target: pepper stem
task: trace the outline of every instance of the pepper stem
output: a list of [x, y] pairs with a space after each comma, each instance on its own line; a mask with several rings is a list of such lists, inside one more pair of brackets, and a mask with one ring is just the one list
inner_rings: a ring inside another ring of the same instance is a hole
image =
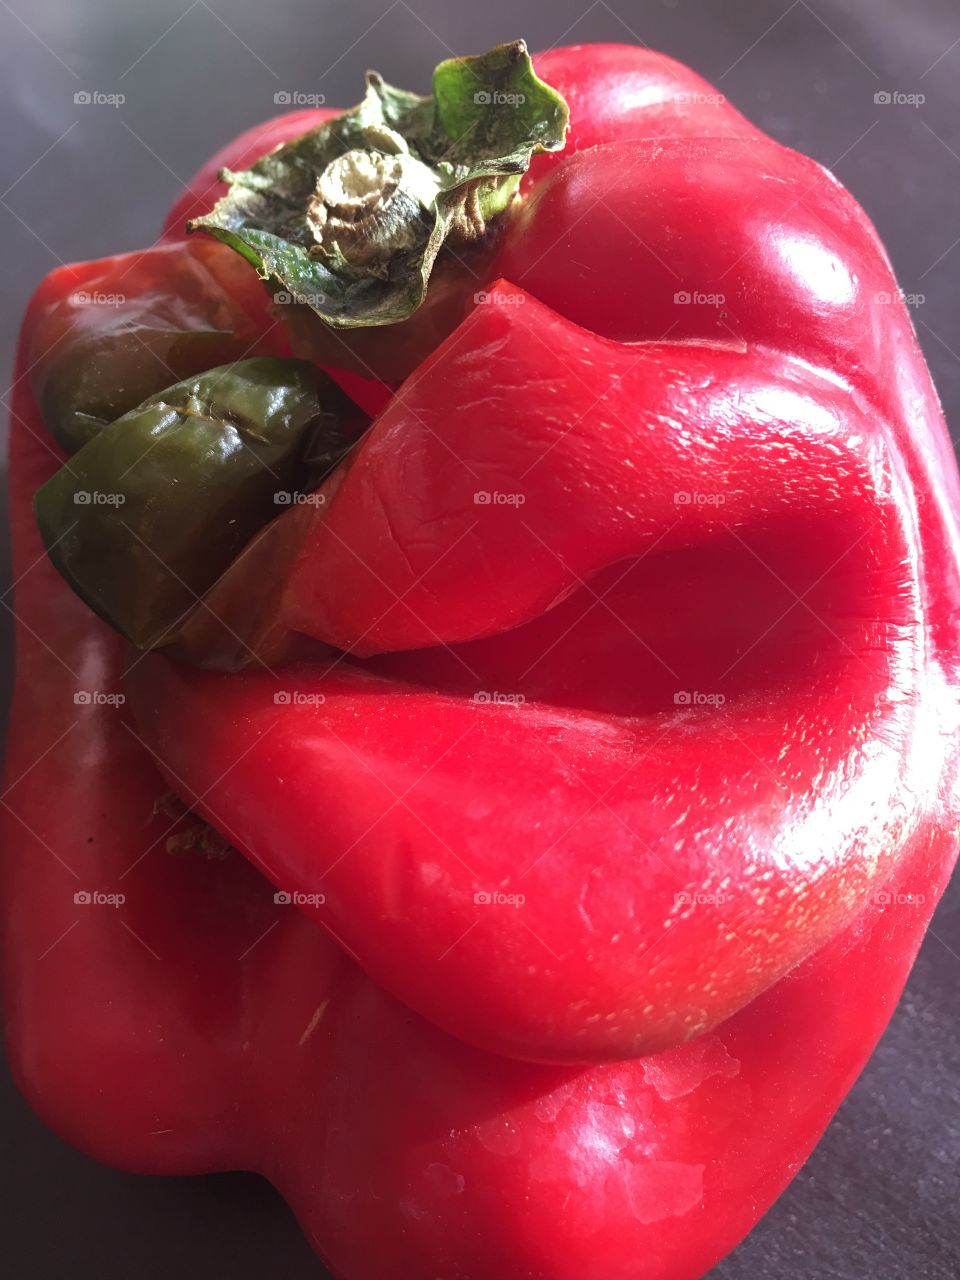
[[266, 155], [248, 171], [223, 174], [231, 189], [209, 214], [188, 223], [188, 231], [204, 230], [234, 248], [267, 280], [337, 328], [389, 324], [405, 319], [424, 301], [432, 269], [444, 243], [478, 239], [509, 208], [534, 152], [563, 148], [569, 115], [563, 98], [536, 76], [525, 43], [520, 39], [476, 57], [447, 59], [434, 69], [432, 95], [423, 97], [389, 86], [377, 73], [369, 73], [363, 103]]

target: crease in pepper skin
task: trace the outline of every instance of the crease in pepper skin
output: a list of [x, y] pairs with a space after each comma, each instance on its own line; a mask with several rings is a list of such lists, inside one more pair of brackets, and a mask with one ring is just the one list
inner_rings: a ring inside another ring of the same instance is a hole
[[[161, 849], [167, 824], [144, 820], [165, 784], [125, 710], [73, 702], [80, 678], [120, 687], [122, 648], [44, 563], [25, 500], [51, 473], [40, 422], [22, 384], [15, 403], [14, 476], [19, 671], [5, 810], [5, 967], [5, 1009], [13, 1073], [35, 1107], [64, 1138], [119, 1167], [171, 1174], [253, 1166], [272, 1180], [291, 1203], [314, 1245], [341, 1280], [437, 1275], [464, 1280], [697, 1280], [741, 1239], [802, 1163], [885, 1027], [956, 852], [956, 473], [934, 395], [902, 306], [873, 307], [871, 281], [890, 282], [873, 230], [847, 198], [848, 234], [873, 265], [849, 314], [836, 315], [836, 348], [803, 355], [865, 419], [886, 425], [850, 445], [864, 493], [897, 509], [891, 527], [864, 534], [868, 547], [890, 551], [898, 528], [909, 532], [887, 588], [909, 584], [896, 627], [877, 629], [875, 607], [844, 589], [881, 578], [893, 555], [826, 574], [823, 603], [841, 632], [830, 640], [798, 606], [785, 638], [796, 693], [869, 687], [887, 661], [914, 729], [910, 769], [930, 787], [928, 808], [859, 913], [818, 950], [708, 1035], [644, 1059], [569, 1067], [521, 1063], [453, 1039], [376, 985], [306, 913], [273, 898], [295, 886], [261, 848], [248, 850], [274, 882], [263, 880], [245, 860], [170, 859]], [[432, 727], [424, 708], [471, 712], [489, 736], [490, 785], [477, 797], [475, 756], [457, 776], [467, 807], [488, 805], [499, 780], [520, 792], [511, 728], [530, 710], [555, 753], [559, 728], [570, 722], [589, 757], [583, 775], [635, 740], [638, 723], [666, 716], [673, 742], [707, 737], [707, 713], [673, 702], [672, 678], [659, 668], [578, 582], [554, 608], [496, 636], [340, 662], [341, 714], [350, 698], [412, 714], [403, 753]], [[713, 180], [703, 136], [760, 140], [759, 133], [688, 70], [643, 49], [554, 50], [536, 63], [574, 107], [568, 152], [536, 161], [524, 184], [524, 213], [538, 191], [575, 189], [585, 170], [563, 172], [591, 145], [638, 142], [633, 158]], [[618, 561], [587, 580], [642, 636], [685, 664], [736, 643], [736, 628], [792, 602], [757, 560], [772, 534], [751, 545], [714, 537], [635, 562], [617, 587]], [[589, 316], [591, 266], [562, 290], [513, 244], [490, 268], [567, 320], [603, 335], [603, 323], [629, 313], [630, 289], [643, 285], [649, 297], [635, 318], [673, 306], [650, 263], [622, 263], [606, 283], [612, 305]], [[711, 768], [751, 782], [755, 805], [775, 809], [780, 788], [732, 738], [715, 733], [690, 769], [651, 798], [672, 821], [698, 804], [722, 825], [722, 805], [700, 785]], [[462, 318], [427, 306], [378, 371], [374, 352], [357, 342], [359, 376], [399, 383]], [[781, 679], [782, 658], [758, 644], [738, 668], [746, 699], [729, 710], [759, 726]], [[755, 342], [721, 331], [728, 355], [808, 340], [798, 314], [767, 308], [778, 341]], [[127, 885], [124, 922], [73, 903], [77, 882]], [[903, 738], [866, 721], [844, 762], [875, 766]], [[792, 539], [779, 527], [778, 552], [825, 550], [843, 522], [812, 521]], [[511, 691], [510, 675], [535, 660], [529, 704], [474, 703], [475, 692]], [[200, 176], [189, 199], [201, 197], [221, 164], [242, 168], [267, 144], [263, 129]], [[769, 726], [770, 755], [809, 736], [809, 721], [799, 717]], [[155, 669], [201, 693], [229, 677], [184, 671], [151, 656]], [[624, 716], [616, 667], [629, 653], [642, 679], [630, 682], [635, 714]], [[229, 812], [217, 804], [220, 829], [234, 829], [249, 800], [269, 790], [261, 776]], [[576, 900], [595, 923], [603, 883], [594, 875], [578, 883]], [[569, 759], [559, 759], [553, 809], [581, 785]], [[700, 136], [699, 149], [640, 147], [639, 136]], [[706, 224], [729, 265], [725, 203]], [[267, 710], [244, 675], [233, 709]], [[690, 346], [707, 314], [682, 303]], [[488, 946], [484, 972], [497, 981], [500, 957]], [[83, 734], [50, 741], [67, 719]], [[373, 750], [360, 757], [397, 782]], [[595, 249], [617, 238], [600, 220]], [[575, 248], [574, 228], [561, 218], [567, 251]], [[886, 798], [879, 780], [869, 798], [879, 810]], [[924, 643], [912, 643], [919, 601]], [[402, 902], [404, 884], [394, 873], [389, 892]], [[611, 900], [626, 896], [622, 880], [606, 887]], [[275, 125], [274, 142], [304, 125]], [[710, 272], [682, 284], [709, 290]], [[545, 658], [563, 623], [573, 629]], [[788, 152], [757, 148], [794, 166]]]

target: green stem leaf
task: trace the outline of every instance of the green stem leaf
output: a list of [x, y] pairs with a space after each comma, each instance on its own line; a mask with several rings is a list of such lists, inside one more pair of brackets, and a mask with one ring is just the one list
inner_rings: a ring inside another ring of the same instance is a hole
[[362, 104], [268, 154], [249, 170], [222, 175], [232, 187], [209, 214], [189, 222], [188, 231], [205, 230], [236, 250], [288, 301], [307, 306], [330, 325], [343, 328], [397, 323], [423, 303], [433, 265], [442, 246], [478, 240], [510, 204], [535, 151], [562, 149], [569, 116], [563, 97], [536, 76], [524, 41], [514, 41], [479, 56], [446, 60], [434, 70], [432, 96], [422, 97], [393, 87], [371, 72]]

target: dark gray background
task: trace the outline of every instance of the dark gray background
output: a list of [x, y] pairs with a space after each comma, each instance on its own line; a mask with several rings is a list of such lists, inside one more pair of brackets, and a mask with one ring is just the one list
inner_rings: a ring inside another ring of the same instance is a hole
[[[0, 227], [5, 258], [2, 357], [5, 386], [20, 313], [36, 282], [57, 263], [127, 250], [150, 243], [182, 181], [230, 136], [272, 114], [277, 90], [323, 92], [331, 104], [351, 105], [359, 96], [363, 69], [375, 65], [395, 83], [425, 91], [434, 62], [523, 34], [532, 47], [603, 40], [643, 42], [688, 62], [769, 133], [831, 167], [868, 209], [888, 246], [905, 292], [925, 296], [913, 315], [953, 428], [960, 427], [960, 338], [955, 301], [960, 283], [960, 8], [954, 0], [680, 0], [548, 0], [473, 0], [468, 4], [422, 0], [0, 0], [0, 92], [3, 122]], [[808, 1165], [747, 1242], [713, 1274], [721, 1280], [950, 1278], [960, 1275], [958, 1036], [960, 880], [939, 911], [889, 1032]], [[82, 1276], [164, 1278], [175, 1272], [317, 1280], [323, 1272], [281, 1201], [263, 1182], [243, 1174], [183, 1180], [134, 1178], [105, 1169], [65, 1148], [32, 1117], [4, 1076], [0, 1082], [0, 1255], [7, 1274], [45, 1280]], [[74, 105], [80, 90], [126, 94], [123, 107]], [[926, 95], [921, 107], [875, 105], [878, 89]]]

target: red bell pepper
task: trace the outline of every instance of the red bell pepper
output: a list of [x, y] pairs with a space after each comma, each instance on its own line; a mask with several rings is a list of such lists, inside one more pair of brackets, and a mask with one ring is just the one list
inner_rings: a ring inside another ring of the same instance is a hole
[[[258, 357], [311, 356], [378, 416], [360, 440], [326, 382], [315, 391], [327, 416], [320, 484], [265, 526], [223, 573], [203, 556], [188, 616], [160, 608], [158, 583], [112, 578], [117, 526], [85, 510], [57, 533], [52, 495], [91, 494], [69, 478], [100, 475], [113, 441], [147, 430], [154, 464], [173, 467], [198, 418], [243, 434], [243, 414], [213, 412], [225, 374], [170, 388], [98, 432], [61, 471], [27, 382], [34, 353], [60, 334], [61, 299], [92, 271], [69, 267], [47, 280], [27, 317], [18, 369], [12, 459], [19, 665], [5, 799], [5, 992], [8, 1044], [18, 1082], [39, 1112], [70, 1141], [114, 1165], [156, 1173], [257, 1168], [288, 1197], [316, 1247], [343, 1280], [406, 1277], [694, 1280], [743, 1237], [801, 1164], [881, 1035], [957, 853], [958, 479], [938, 403], [881, 245], [858, 205], [817, 165], [766, 140], [693, 73], [645, 50], [554, 50], [535, 65], [571, 105], [566, 149], [533, 154], [518, 199], [490, 201], [482, 236], [441, 249], [423, 298], [400, 267], [370, 272], [331, 253], [331, 293], [277, 295], [293, 262], [300, 279], [329, 263], [285, 248], [268, 270], [279, 329], [233, 279], [226, 247], [204, 251]], [[263, 269], [277, 242], [248, 231], [265, 189], [245, 177], [214, 192], [219, 165], [236, 170], [327, 117], [295, 115], [236, 141], [177, 206], [166, 245], [139, 265], [163, 299], [169, 255], [196, 253], [176, 228], [191, 216]], [[181, 471], [148, 511], [120, 508], [128, 543], [153, 529], [191, 473]], [[73, 595], [44, 554], [30, 508], [35, 492], [49, 555], [78, 590], [146, 652], [134, 653]], [[359, 325], [357, 307], [391, 308], [391, 327]], [[53, 356], [34, 376], [39, 396], [64, 367]], [[130, 262], [96, 263], [96, 280], [120, 279]], [[244, 439], [249, 453], [270, 446], [261, 424]], [[143, 305], [152, 332], [166, 306]]]

